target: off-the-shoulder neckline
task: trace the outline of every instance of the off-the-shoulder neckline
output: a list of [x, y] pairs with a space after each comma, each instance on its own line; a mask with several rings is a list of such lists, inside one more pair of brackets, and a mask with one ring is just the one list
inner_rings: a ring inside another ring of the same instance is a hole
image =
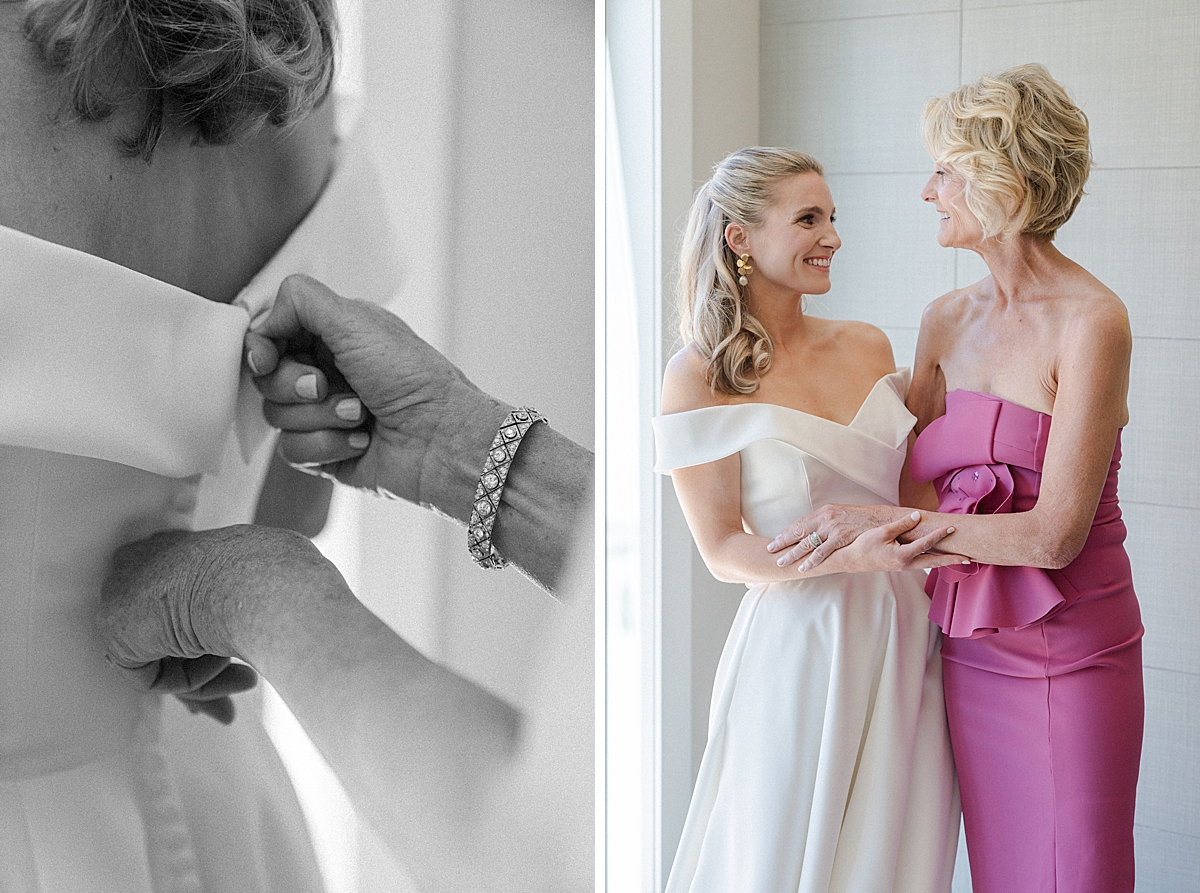
[[852, 428], [861, 416], [865, 408], [871, 401], [883, 382], [905, 373], [906, 369], [901, 369], [880, 377], [874, 384], [849, 423], [844, 424], [822, 416], [780, 404], [766, 402], [752, 401], [717, 405], [663, 415], [662, 418], [689, 415], [695, 413], [708, 413], [719, 410], [736, 409], [743, 409], [747, 407], [765, 407], [785, 411], [845, 429]]
[[120, 274], [145, 280], [149, 280], [214, 304], [225, 304], [233, 302], [212, 301], [175, 284], [98, 255], [35, 235], [20, 229], [0, 224], [0, 231], [5, 231], [47, 247], [51, 250], [63, 253], [67, 256], [77, 259], [81, 262], [92, 263], [102, 268], [118, 271]]

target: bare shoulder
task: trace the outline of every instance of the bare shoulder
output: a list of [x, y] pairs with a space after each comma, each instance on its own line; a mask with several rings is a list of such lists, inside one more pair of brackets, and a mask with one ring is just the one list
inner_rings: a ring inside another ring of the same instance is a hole
[[979, 282], [974, 285], [954, 290], [944, 294], [927, 304], [923, 312], [921, 324], [923, 330], [927, 327], [935, 330], [957, 328], [970, 313], [974, 297], [978, 290]]
[[856, 365], [870, 368], [877, 378], [895, 371], [895, 365], [891, 342], [883, 331], [872, 324], [855, 320], [828, 320], [829, 332]]
[[714, 392], [706, 380], [705, 371], [706, 359], [694, 343], [689, 343], [669, 360], [663, 374], [661, 414], [671, 414], [728, 403], [726, 396]]
[[1127, 307], [1115, 293], [1089, 273], [1080, 278], [1072, 290], [1067, 328], [1068, 343], [1079, 343], [1082, 339], [1106, 350], [1121, 349], [1127, 354], [1133, 344]]
[[918, 340], [918, 358], [936, 363], [947, 347], [958, 342], [962, 330], [969, 321], [977, 305], [982, 282], [943, 294], [926, 305], [922, 315]]

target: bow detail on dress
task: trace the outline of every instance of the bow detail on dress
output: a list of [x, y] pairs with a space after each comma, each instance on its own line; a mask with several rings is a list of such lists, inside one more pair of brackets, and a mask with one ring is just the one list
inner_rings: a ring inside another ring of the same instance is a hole
[[[917, 440], [912, 462], [914, 479], [935, 481], [941, 512], [964, 514], [1002, 514], [1028, 510], [1036, 500], [1051, 416], [988, 395], [958, 390], [947, 395], [947, 414], [929, 425]], [[932, 598], [930, 617], [951, 638], [978, 638], [1004, 629], [1025, 627], [1042, 621], [1066, 607], [1078, 594], [1060, 574], [1033, 567], [988, 565], [974, 563], [936, 568], [927, 580], [926, 591]]]
[[[969, 466], [948, 474], [939, 480], [936, 487], [939, 498], [939, 511], [950, 513], [969, 514], [994, 514], [1011, 512], [1014, 486], [1012, 474], [1007, 465], [999, 464]], [[945, 568], [947, 579], [958, 580], [973, 575], [979, 570], [980, 565], [974, 561], [967, 565], [950, 565]]]

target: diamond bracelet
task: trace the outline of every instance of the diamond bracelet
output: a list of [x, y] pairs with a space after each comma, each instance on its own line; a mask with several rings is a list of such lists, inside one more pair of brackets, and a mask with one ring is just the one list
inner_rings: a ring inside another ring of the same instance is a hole
[[520, 407], [510, 412], [501, 425], [489, 449], [476, 490], [467, 535], [467, 545], [472, 558], [480, 567], [488, 569], [503, 569], [508, 563], [491, 544], [491, 534], [499, 508], [503, 490], [513, 459], [524, 436], [535, 423], [547, 421], [540, 413], [529, 407]]

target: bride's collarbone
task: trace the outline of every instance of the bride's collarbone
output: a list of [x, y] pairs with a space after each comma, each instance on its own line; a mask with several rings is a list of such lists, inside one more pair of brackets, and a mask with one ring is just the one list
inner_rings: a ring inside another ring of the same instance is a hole
[[868, 376], [856, 375], [846, 377], [829, 370], [812, 370], [807, 374], [797, 374], [797, 370], [773, 369], [760, 382], [757, 392], [731, 402], [744, 403], [763, 403], [781, 406], [848, 426], [853, 420], [877, 381], [878, 377], [865, 381]]

